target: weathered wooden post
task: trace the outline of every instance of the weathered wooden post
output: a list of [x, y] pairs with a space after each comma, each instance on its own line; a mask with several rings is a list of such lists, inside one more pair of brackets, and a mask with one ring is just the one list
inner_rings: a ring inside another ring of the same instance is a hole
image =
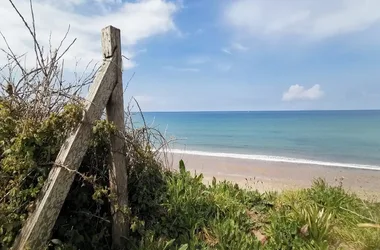
[[123, 210], [128, 208], [127, 177], [124, 132], [125, 132], [124, 113], [123, 88], [122, 83], [122, 62], [121, 47], [120, 30], [110, 26], [102, 29], [102, 43], [103, 53], [106, 58], [110, 56], [114, 57], [117, 61], [118, 70], [117, 71], [117, 82], [106, 107], [107, 115], [107, 119], [113, 123], [121, 134], [111, 136], [111, 159], [109, 169], [110, 186], [111, 196], [111, 211], [113, 215], [112, 227], [113, 249], [125, 249], [124, 239], [123, 236], [127, 236], [128, 232], [129, 224], [127, 220], [127, 215]]
[[[50, 238], [52, 229], [54, 225], [69, 191], [75, 176], [75, 171], [77, 171], [87, 150], [90, 139], [92, 127], [94, 121], [100, 119], [103, 111], [107, 104], [107, 113], [108, 119], [114, 122], [118, 129], [124, 132], [123, 104], [121, 71], [122, 67], [121, 62], [120, 31], [112, 27], [107, 27], [102, 30], [103, 63], [90, 89], [86, 99], [84, 117], [82, 122], [71, 136], [70, 136], [63, 145], [51, 170], [38, 199], [35, 211], [28, 218], [13, 246], [13, 249], [21, 250], [28, 249], [42, 249]], [[127, 204], [126, 190], [127, 182], [125, 161], [123, 158], [123, 153], [124, 145], [121, 138], [114, 136], [112, 139], [112, 150], [111, 159], [112, 165], [110, 171], [112, 192], [116, 194], [117, 198], [112, 207], [114, 211]], [[120, 213], [116, 213], [113, 219], [113, 230], [114, 244], [115, 248], [120, 247], [122, 235], [127, 231], [126, 221]]]

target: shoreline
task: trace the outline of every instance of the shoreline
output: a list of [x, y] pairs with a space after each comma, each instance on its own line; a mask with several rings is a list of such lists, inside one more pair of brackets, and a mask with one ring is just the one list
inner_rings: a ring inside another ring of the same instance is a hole
[[332, 185], [337, 185], [341, 179], [342, 184], [345, 189], [350, 192], [354, 192], [362, 198], [380, 201], [380, 171], [371, 169], [348, 168], [332, 166], [317, 165], [301, 163], [281, 162], [223, 157], [214, 156], [198, 155], [183, 152], [179, 152], [167, 152], [169, 168], [177, 170], [179, 160], [183, 160], [187, 169], [193, 174], [194, 172], [203, 174], [205, 183], [211, 183], [213, 176], [219, 181], [227, 180], [235, 183], [244, 188], [254, 188], [261, 192], [291, 190], [310, 187], [314, 178], [322, 178]]
[[306, 159], [304, 158], [297, 158], [291, 157], [270, 155], [254, 154], [232, 153], [212, 152], [208, 151], [190, 150], [170, 149], [167, 153], [181, 154], [186, 155], [207, 156], [212, 157], [229, 158], [247, 160], [251, 160], [269, 162], [276, 162], [297, 164], [310, 165], [334, 167], [345, 168], [360, 169], [367, 170], [380, 171], [380, 165], [376, 165], [356, 163], [348, 163], [327, 161]]

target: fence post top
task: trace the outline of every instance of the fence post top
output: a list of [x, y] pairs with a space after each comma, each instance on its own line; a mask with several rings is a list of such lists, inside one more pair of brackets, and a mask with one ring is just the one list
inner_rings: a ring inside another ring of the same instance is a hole
[[103, 53], [104, 58], [109, 58], [113, 56], [117, 49], [121, 49], [120, 46], [121, 46], [120, 41], [120, 29], [114, 27], [110, 25], [102, 29], [101, 34], [102, 32], [102, 37], [101, 41]]
[[119, 31], [121, 30], [111, 25], [109, 25], [107, 26], [103, 28], [102, 27], [102, 32], [107, 32], [105, 31], [112, 30], [110, 31], [114, 30]]

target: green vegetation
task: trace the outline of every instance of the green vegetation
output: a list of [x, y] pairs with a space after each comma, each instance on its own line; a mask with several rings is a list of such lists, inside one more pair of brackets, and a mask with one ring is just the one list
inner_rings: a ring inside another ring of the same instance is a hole
[[380, 218], [380, 204], [372, 204], [364, 201], [351, 194], [346, 193], [341, 186], [329, 186], [323, 180], [319, 179], [314, 182], [311, 188], [279, 194], [270, 192], [261, 194], [256, 191], [242, 189], [235, 185], [226, 181], [218, 183], [214, 182], [208, 186], [202, 183], [202, 175], [192, 176], [185, 168], [181, 161], [179, 173], [166, 174], [166, 192], [161, 206], [165, 215], [160, 217], [156, 226], [144, 226], [143, 234], [138, 235], [142, 239], [135, 249], [376, 249], [380, 244], [380, 229], [359, 227], [358, 223], [378, 223]]
[[[375, 225], [380, 223], [380, 204], [372, 203], [360, 199], [353, 194], [347, 193], [340, 185], [330, 186], [320, 179], [316, 180], [310, 188], [296, 191], [286, 191], [280, 194], [270, 192], [262, 194], [254, 190], [244, 189], [226, 181], [217, 183], [215, 178], [210, 186], [203, 183], [203, 175], [193, 175], [187, 171], [181, 160], [178, 172], [169, 172], [151, 151], [146, 139], [147, 133], [136, 136], [140, 130], [136, 129], [128, 132], [129, 143], [132, 143], [134, 150], [128, 157], [134, 163], [128, 165], [129, 182], [129, 213], [131, 224], [131, 233], [126, 238], [129, 249], [376, 249], [380, 244], [380, 228], [364, 227], [359, 224], [367, 223]], [[63, 141], [67, 134], [81, 120], [81, 107], [70, 103], [66, 104], [59, 112], [52, 113], [42, 119], [17, 112], [5, 97], [1, 102], [0, 123], [0, 186], [0, 245], [3, 250], [10, 247], [27, 216], [33, 209], [33, 205]], [[94, 125], [92, 142], [55, 226], [49, 249], [111, 249], [109, 196], [107, 166], [109, 135], [114, 132], [114, 127], [105, 121], [99, 121]]]
[[[286, 191], [280, 194], [271, 192], [261, 193], [254, 190], [241, 188], [226, 181], [217, 183], [216, 179], [209, 185], [204, 184], [202, 175], [193, 175], [186, 170], [183, 162], [179, 162], [179, 171], [168, 171], [159, 153], [151, 151], [152, 145], [166, 145], [159, 131], [147, 127], [137, 128], [133, 126], [132, 115], [127, 111], [125, 137], [128, 178], [128, 192], [129, 208], [121, 208], [128, 216], [130, 223], [130, 234], [124, 236], [129, 249], [177, 250], [196, 249], [242, 249], [377, 249], [380, 245], [380, 204], [359, 199], [355, 194], [347, 193], [341, 185], [331, 186], [321, 179], [317, 179], [310, 188], [296, 191]], [[76, 80], [72, 84], [62, 79], [62, 66], [58, 61], [63, 56], [54, 50], [47, 57], [37, 42], [35, 32], [27, 26], [35, 44], [36, 68], [24, 69], [24, 61], [9, 48], [6, 53], [9, 63], [0, 69], [3, 80], [0, 87], [0, 249], [9, 249], [29, 215], [35, 208], [35, 203], [66, 137], [82, 120], [83, 102], [79, 94], [82, 88], [92, 82], [93, 74]], [[117, 132], [114, 126], [106, 121], [100, 120], [92, 124], [92, 139], [54, 228], [46, 249], [96, 249], [101, 250], [111, 249], [111, 222], [110, 199], [108, 167], [110, 135]]]

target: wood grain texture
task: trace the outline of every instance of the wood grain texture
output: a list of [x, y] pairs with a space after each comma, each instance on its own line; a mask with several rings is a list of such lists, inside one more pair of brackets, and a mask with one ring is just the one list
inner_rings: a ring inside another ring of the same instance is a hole
[[128, 235], [128, 230], [129, 226], [127, 214], [122, 211], [128, 209], [127, 176], [125, 145], [124, 135], [125, 131], [124, 114], [123, 85], [122, 87], [122, 60], [121, 51], [120, 30], [110, 26], [102, 29], [102, 43], [103, 53], [105, 57], [112, 56], [117, 62], [116, 72], [117, 78], [117, 82], [106, 107], [107, 115], [107, 119], [115, 125], [117, 130], [117, 134], [111, 135], [111, 157], [109, 169], [111, 200], [111, 213], [113, 214], [112, 223], [112, 229], [113, 249], [125, 249], [126, 244], [125, 239]]
[[28, 249], [43, 249], [48, 239], [50, 238], [52, 229], [60, 212], [62, 206], [65, 200], [75, 176], [75, 172], [79, 167], [87, 150], [91, 135], [92, 126], [94, 121], [100, 119], [103, 111], [115, 87], [118, 77], [117, 68], [118, 58], [113, 57], [111, 58], [105, 58], [101, 67], [97, 74], [86, 99], [85, 110], [83, 121], [72, 135], [66, 140], [59, 153], [52, 169], [41, 192], [34, 212], [28, 218], [14, 244], [13, 249], [21, 250]]

